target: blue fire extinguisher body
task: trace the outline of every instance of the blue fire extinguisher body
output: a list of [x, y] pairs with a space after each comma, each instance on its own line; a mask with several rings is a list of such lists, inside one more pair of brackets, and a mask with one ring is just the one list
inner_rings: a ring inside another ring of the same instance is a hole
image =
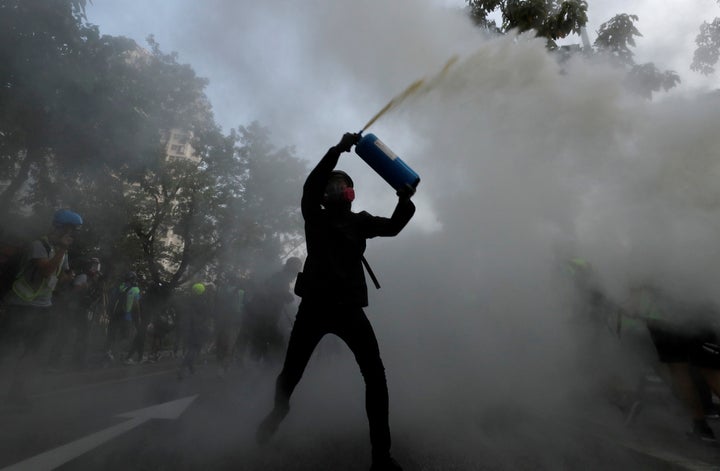
[[373, 134], [370, 133], [363, 136], [355, 146], [355, 152], [378, 174], [397, 191], [409, 189], [414, 193], [420, 181], [420, 176], [401, 159], [379, 139]]

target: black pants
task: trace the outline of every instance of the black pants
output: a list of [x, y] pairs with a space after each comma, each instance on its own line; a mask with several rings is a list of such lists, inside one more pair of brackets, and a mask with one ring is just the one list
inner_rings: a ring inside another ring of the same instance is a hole
[[128, 360], [132, 358], [133, 354], [138, 353], [138, 361], [142, 361], [146, 338], [147, 328], [147, 324], [140, 316], [134, 316], [132, 321], [135, 329], [135, 334], [129, 350], [126, 357]]
[[107, 329], [106, 343], [105, 348], [106, 351], [112, 351], [118, 339], [123, 340], [128, 337], [130, 321], [125, 319], [122, 315], [110, 319]]
[[87, 308], [79, 306], [75, 303], [70, 303], [65, 305], [53, 306], [55, 313], [55, 326], [54, 331], [55, 339], [50, 350], [50, 357], [48, 361], [49, 366], [57, 367], [61, 365], [63, 354], [70, 341], [73, 330], [75, 335], [72, 347], [72, 356], [71, 361], [73, 366], [80, 367], [84, 366], [86, 360], [89, 337], [89, 325], [87, 315]]
[[391, 442], [388, 420], [388, 392], [384, 368], [380, 355], [376, 337], [369, 321], [360, 307], [331, 305], [303, 300], [300, 305], [290, 338], [283, 368], [277, 380], [275, 400], [276, 407], [287, 408], [292, 393], [300, 380], [310, 358], [314, 350], [323, 336], [329, 333], [335, 334], [345, 342], [353, 353], [362, 373], [366, 386], [366, 411], [368, 418], [373, 456], [382, 457], [389, 453]]
[[40, 365], [39, 354], [43, 349], [46, 339], [52, 328], [54, 313], [50, 307], [41, 307], [8, 305], [5, 312], [0, 315], [0, 359], [10, 354], [19, 346], [21, 347], [13, 370], [9, 393], [11, 397], [27, 397], [27, 381], [37, 376], [38, 369]]

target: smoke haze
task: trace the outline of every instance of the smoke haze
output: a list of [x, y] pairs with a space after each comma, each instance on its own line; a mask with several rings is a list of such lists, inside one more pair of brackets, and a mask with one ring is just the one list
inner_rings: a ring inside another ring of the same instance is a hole
[[[383, 117], [367, 131], [377, 135], [422, 177], [415, 199], [419, 214], [397, 238], [368, 241], [367, 257], [384, 288], [372, 292], [368, 314], [375, 327], [388, 374], [393, 432], [401, 445], [403, 435], [422, 435], [439, 449], [459, 431], [470, 431], [495, 406], [562, 409], [584, 373], [576, 368], [583, 338], [571, 322], [568, 281], [559, 268], [565, 259], [576, 255], [591, 261], [611, 298], [622, 303], [630, 283], [651, 282], [682, 299], [720, 301], [715, 287], [720, 265], [717, 237], [720, 192], [717, 188], [720, 110], [713, 95], [665, 98], [650, 102], [625, 92], [622, 74], [606, 65], [573, 59], [561, 65], [545, 51], [544, 42], [526, 36], [485, 39], [460, 11], [438, 9], [427, 2], [374, 0], [363, 2], [314, 0], [300, 3], [291, 0], [248, 4], [244, 2], [191, 2], [182, 15], [199, 20], [182, 24], [190, 49], [212, 48], [205, 65], [225, 72], [211, 80], [228, 93], [254, 95], [246, 110], [230, 110], [215, 102], [219, 117], [226, 118], [236, 112], [270, 125], [276, 140], [297, 145], [302, 156], [314, 162], [347, 131], [355, 131], [397, 93], [418, 78], [434, 74], [454, 53], [462, 56], [444, 80]], [[362, 380], [351, 358], [345, 356], [329, 363], [313, 363], [293, 400], [293, 413], [285, 430], [301, 432], [314, 411], [331, 411], [329, 423], [366, 429], [362, 408]], [[354, 176], [358, 197], [354, 208], [389, 217], [396, 200], [392, 189], [351, 153], [342, 157], [340, 167]]]

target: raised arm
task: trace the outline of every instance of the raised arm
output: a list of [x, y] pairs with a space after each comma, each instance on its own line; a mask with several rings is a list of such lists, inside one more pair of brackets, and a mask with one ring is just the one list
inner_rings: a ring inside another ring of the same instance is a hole
[[393, 213], [390, 218], [370, 216], [367, 222], [366, 229], [366, 237], [370, 238], [378, 236], [385, 237], [391, 237], [397, 235], [407, 224], [415, 213], [415, 206], [407, 193], [401, 193]]
[[359, 134], [345, 133], [337, 145], [331, 147], [316, 166], [310, 173], [303, 187], [303, 194], [301, 202], [301, 207], [302, 213], [305, 218], [311, 217], [320, 209], [323, 199], [326, 184], [331, 173], [337, 164], [341, 154], [345, 152], [349, 152], [351, 148], [360, 138]]

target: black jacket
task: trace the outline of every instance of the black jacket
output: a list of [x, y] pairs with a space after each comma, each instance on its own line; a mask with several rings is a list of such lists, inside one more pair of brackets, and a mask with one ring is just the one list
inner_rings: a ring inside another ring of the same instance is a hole
[[415, 212], [415, 207], [408, 197], [400, 197], [391, 218], [373, 216], [366, 212], [354, 213], [348, 207], [338, 210], [330, 210], [322, 206], [325, 189], [330, 174], [338, 162], [341, 151], [336, 147], [331, 147], [311, 173], [304, 184], [301, 208], [305, 223], [305, 233], [308, 254], [300, 281], [302, 288], [300, 294], [304, 299], [363, 307], [368, 305], [367, 287], [361, 259], [366, 247], [366, 239], [378, 236], [395, 236], [404, 228]]

